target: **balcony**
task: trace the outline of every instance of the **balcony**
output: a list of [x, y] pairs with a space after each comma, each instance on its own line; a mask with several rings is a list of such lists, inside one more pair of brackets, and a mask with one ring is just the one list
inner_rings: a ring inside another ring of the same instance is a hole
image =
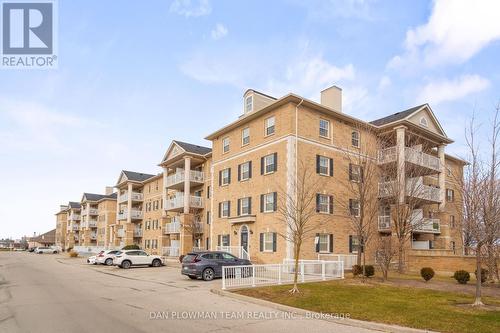
[[428, 240], [424, 241], [412, 241], [412, 249], [421, 250], [429, 250], [433, 248], [432, 243], [432, 241]]
[[178, 247], [163, 247], [162, 250], [164, 256], [177, 257], [179, 256], [180, 252], [180, 248]]
[[[166, 178], [166, 189], [174, 189], [181, 190], [184, 188], [185, 174], [185, 170], [178, 170], [177, 172], [171, 175]], [[190, 186], [198, 186], [204, 183], [204, 176], [203, 172], [193, 170], [189, 170], [189, 176]]]
[[71, 214], [70, 216], [70, 220], [73, 221], [77, 221], [81, 220], [81, 215], [77, 214]]
[[98, 209], [94, 208], [89, 208], [91, 209], [83, 209], [82, 211], [82, 215], [98, 215]]
[[416, 233], [440, 233], [440, 220], [435, 218], [425, 218], [424, 213], [422, 209], [417, 209], [412, 211], [411, 221], [413, 232]]
[[90, 233], [90, 239], [92, 240], [96, 240], [97, 238], [97, 233]]
[[[142, 193], [136, 192], [132, 192], [131, 197], [131, 201], [134, 202], [142, 202], [144, 197]], [[127, 202], [129, 197], [127, 192], [119, 196], [119, 202]]]
[[[181, 211], [184, 207], [184, 193], [180, 192], [174, 198], [168, 199], [165, 200], [164, 209], [168, 211], [170, 210], [173, 211]], [[203, 198], [198, 196], [194, 196], [190, 196], [189, 204], [191, 208], [203, 209]]]
[[[441, 172], [441, 164], [439, 158], [423, 152], [411, 147], [405, 147], [405, 161], [414, 165], [428, 169], [433, 173], [437, 172]], [[379, 165], [395, 162], [397, 161], [397, 146], [392, 147], [380, 150], [378, 152], [377, 160]]]
[[[406, 196], [416, 198], [433, 203], [440, 203], [440, 190], [439, 188], [423, 184], [423, 180], [421, 176], [417, 178], [408, 178], [406, 181]], [[378, 194], [379, 194], [379, 198], [383, 198], [392, 197], [394, 193], [399, 191], [399, 189], [396, 181], [387, 181], [385, 182], [380, 182]]]
[[93, 228], [97, 228], [97, 220], [90, 220], [88, 223], [88, 227]]
[[74, 235], [74, 241], [79, 241], [79, 236], [78, 235]]
[[143, 230], [141, 229], [135, 229], [133, 233], [133, 236], [136, 237], [142, 237], [143, 235]]
[[378, 219], [378, 228], [379, 232], [391, 232], [391, 217], [389, 216], [379, 216]]
[[[130, 216], [131, 214], [131, 220], [140, 220], [143, 218], [143, 214], [141, 210], [132, 210]], [[128, 212], [129, 211], [124, 211], [118, 214], [118, 220], [127, 220], [129, 215]]]
[[76, 231], [78, 231], [80, 227], [78, 226], [80, 225], [75, 225], [75, 224], [71, 226], [71, 230]]
[[173, 222], [165, 224], [164, 230], [164, 234], [167, 234], [180, 233], [180, 226], [181, 226], [179, 222]]
[[117, 237], [123, 238], [124, 236], [125, 238], [126, 231], [125, 233], [125, 229], [121, 228], [123, 229], [118, 229], [117, 232]]

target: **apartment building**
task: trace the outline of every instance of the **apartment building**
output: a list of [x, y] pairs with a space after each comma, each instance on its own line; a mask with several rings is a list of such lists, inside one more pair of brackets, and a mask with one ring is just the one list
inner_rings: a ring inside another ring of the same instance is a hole
[[143, 220], [144, 214], [143, 210], [144, 202], [144, 182], [151, 178], [155, 177], [155, 175], [122, 170], [115, 186], [118, 190], [117, 213], [117, 222], [113, 230], [116, 234], [116, 245], [121, 247], [134, 244], [143, 247]]
[[141, 247], [147, 252], [151, 254], [162, 254], [162, 248], [166, 241], [166, 236], [163, 232], [167, 214], [163, 209], [163, 174], [159, 174], [144, 181], [143, 192], [144, 197], [143, 206], [143, 224], [142, 229], [136, 229], [133, 231], [142, 236], [143, 241]]
[[56, 213], [56, 220], [55, 243], [56, 245], [61, 247], [61, 249], [65, 249], [66, 243], [66, 235], [68, 222], [68, 218], [67, 214], [68, 206], [64, 205], [61, 205], [58, 213]]
[[97, 202], [98, 215], [97, 220], [97, 237], [96, 242], [98, 247], [115, 247], [115, 236], [111, 229], [116, 225], [116, 221], [117, 193], [113, 193], [113, 188], [108, 187], [106, 191], [107, 194], [102, 196]]
[[80, 245], [81, 237], [80, 239], [81, 232], [80, 234], [81, 210], [81, 203], [71, 201], [67, 204], [68, 208], [66, 212], [67, 216], [66, 241], [65, 240], [66, 250]]
[[167, 214], [167, 222], [164, 228], [165, 240], [163, 252], [169, 256], [177, 256], [196, 249], [209, 248], [210, 236], [208, 228], [211, 216], [211, 182], [210, 163], [212, 151], [210, 148], [173, 140], [163, 157], [160, 165], [163, 169], [163, 193], [164, 203], [163, 208]]
[[[321, 103], [317, 103], [291, 93], [279, 99], [249, 89], [244, 96], [244, 112], [240, 118], [205, 138], [212, 141], [212, 164], [213, 186], [211, 204], [213, 249], [217, 246], [235, 246], [243, 248], [254, 262], [270, 263], [293, 257], [292, 244], [279, 235], [287, 235], [287, 226], [278, 212], [278, 205], [283, 203], [283, 196], [295, 195], [294, 181], [299, 168], [311, 168], [313, 181], [322, 183], [316, 197], [318, 214], [312, 223], [317, 223], [316, 237], [309, 238], [302, 245], [303, 258], [317, 258], [318, 253], [357, 253], [358, 242], [352, 230], [349, 217], [356, 209], [356, 198], [350, 198], [340, 184], [346, 181], [356, 181], [362, 171], [346, 161], [346, 153], [358, 151], [364, 147], [376, 147], [382, 135], [387, 145], [375, 157], [382, 168], [395, 161], [394, 156], [405, 162], [397, 177], [400, 181], [425, 183], [428, 194], [414, 213], [414, 218], [426, 219], [413, 233], [409, 250], [441, 249], [455, 252], [461, 245], [461, 238], [456, 227], [458, 218], [456, 206], [449, 204], [455, 200], [451, 170], [460, 173], [465, 162], [445, 155], [445, 146], [453, 142], [445, 134], [429, 105], [425, 104], [369, 123], [352, 117], [342, 112], [342, 91], [335, 86], [321, 92]], [[389, 222], [378, 231], [391, 234], [394, 230], [386, 216], [391, 215], [391, 195], [381, 195], [380, 222]], [[421, 174], [407, 174], [410, 164], [419, 164]], [[346, 202], [344, 206], [335, 204], [342, 200]], [[403, 194], [398, 200], [408, 200]], [[381, 182], [374, 187], [385, 187]]]

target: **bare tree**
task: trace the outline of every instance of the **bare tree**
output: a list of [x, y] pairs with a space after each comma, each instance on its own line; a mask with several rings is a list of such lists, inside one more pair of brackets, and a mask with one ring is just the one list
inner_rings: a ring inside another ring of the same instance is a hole
[[[341, 207], [340, 212], [348, 217], [352, 231], [359, 241], [359, 249], [357, 253], [357, 264], [362, 266], [362, 276], [363, 282], [365, 276], [366, 254], [367, 247], [373, 235], [377, 233], [377, 222], [379, 214], [379, 203], [377, 186], [380, 175], [380, 169], [377, 163], [377, 150], [379, 145], [375, 142], [370, 142], [366, 140], [362, 144], [358, 149], [353, 150], [349, 148], [343, 149], [343, 159], [349, 167], [348, 172], [348, 177], [343, 176], [339, 177], [339, 182], [348, 197], [336, 197], [336, 206]], [[357, 130], [364, 133], [368, 133], [372, 130], [367, 126], [359, 124]]]
[[287, 241], [293, 243], [294, 267], [294, 274], [293, 287], [289, 292], [293, 294], [299, 292], [298, 285], [298, 271], [302, 245], [305, 240], [314, 236], [314, 231], [323, 223], [313, 218], [317, 216], [316, 205], [316, 195], [319, 191], [320, 185], [309, 168], [302, 163], [299, 162], [296, 179], [291, 180], [291, 185], [292, 191], [288, 191], [279, 187], [278, 196], [278, 207], [277, 209], [278, 217], [287, 227], [287, 232], [278, 234]]
[[191, 218], [187, 218], [187, 222], [181, 223], [181, 227], [184, 232], [191, 235], [192, 237], [193, 246], [203, 239], [204, 225], [202, 222], [202, 215], [198, 209], [190, 208], [190, 212]]
[[379, 235], [378, 240], [377, 238], [378, 243], [377, 245], [376, 260], [382, 272], [383, 279], [384, 281], [388, 279], [388, 273], [393, 260], [397, 253], [396, 246], [394, 246], [394, 238], [390, 235]]

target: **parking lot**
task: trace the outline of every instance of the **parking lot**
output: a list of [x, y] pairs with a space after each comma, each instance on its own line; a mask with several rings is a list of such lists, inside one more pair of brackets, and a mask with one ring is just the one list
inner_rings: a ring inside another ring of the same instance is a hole
[[[204, 332], [221, 331], [244, 332], [301, 332], [305, 330], [312, 332], [352, 332], [352, 327], [319, 320], [289, 319], [280, 312], [264, 306], [214, 294], [209, 289], [222, 287], [220, 279], [209, 282], [199, 280], [195, 281], [181, 275], [179, 267], [135, 268], [125, 270], [114, 267], [87, 265], [84, 258], [69, 258], [64, 254], [37, 254], [22, 252], [2, 252], [0, 256], [0, 332], [142, 332], [162, 331], [167, 332]], [[254, 313], [255, 317], [249, 317], [248, 313]], [[357, 332], [364, 331], [356, 327]]]

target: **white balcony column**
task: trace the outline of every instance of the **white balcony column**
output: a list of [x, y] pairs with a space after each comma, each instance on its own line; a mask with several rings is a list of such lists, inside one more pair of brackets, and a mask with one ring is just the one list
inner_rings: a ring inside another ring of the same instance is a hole
[[445, 182], [446, 174], [445, 153], [445, 145], [440, 145], [438, 148], [438, 157], [440, 161], [440, 172], [438, 176], [439, 190], [439, 200], [440, 198], [439, 210], [442, 211], [444, 210], [446, 203], [445, 197], [446, 193], [445, 194], [446, 188]]
[[190, 200], [190, 179], [191, 161], [191, 157], [187, 156], [185, 157], [184, 158], [184, 207], [184, 214], [188, 214], [189, 212]]
[[132, 222], [131, 221], [132, 213], [131, 215], [132, 209], [132, 195], [133, 187], [132, 183], [130, 183], [128, 184], [127, 195], [127, 222], [128, 224]]
[[398, 187], [399, 191], [399, 203], [401, 204], [405, 202], [406, 189], [405, 178], [406, 178], [405, 171], [405, 135], [406, 127], [404, 126], [395, 127], [396, 131], [396, 136], [397, 158], [397, 179], [399, 183]]

